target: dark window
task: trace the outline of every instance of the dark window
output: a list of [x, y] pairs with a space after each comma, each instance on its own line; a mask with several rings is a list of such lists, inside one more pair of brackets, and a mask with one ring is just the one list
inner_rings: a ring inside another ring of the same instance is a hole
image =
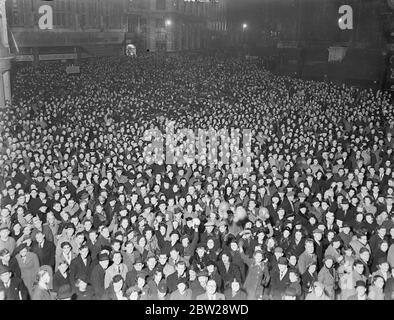
[[166, 0], [156, 0], [156, 9], [159, 10], [166, 10]]

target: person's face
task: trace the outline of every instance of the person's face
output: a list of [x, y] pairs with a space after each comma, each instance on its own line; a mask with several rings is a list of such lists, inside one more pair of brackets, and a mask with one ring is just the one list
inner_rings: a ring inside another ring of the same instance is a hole
[[233, 242], [231, 242], [230, 246], [231, 250], [236, 251], [238, 250], [238, 246], [237, 243]]
[[80, 252], [81, 257], [84, 259], [88, 256], [89, 251], [88, 248], [83, 248]]
[[6, 254], [1, 257], [0, 256], [0, 260], [4, 263], [8, 264], [10, 260], [11, 255], [9, 254], [11, 253], [8, 253]]
[[178, 290], [182, 293], [185, 291], [186, 287], [185, 283], [182, 282], [177, 285]]
[[152, 268], [154, 268], [154, 267], [156, 264], [156, 259], [154, 257], [150, 257], [147, 262], [148, 266]]
[[142, 288], [145, 284], [145, 282], [146, 282], [144, 278], [140, 277], [138, 277], [137, 283], [138, 287]]
[[321, 296], [323, 295], [323, 289], [319, 286], [315, 286], [315, 292], [316, 296], [320, 297]]
[[294, 272], [290, 272], [289, 274], [289, 278], [292, 283], [297, 281], [298, 280], [296, 274]]
[[119, 280], [121, 281], [115, 282], [113, 284], [115, 293], [116, 292], [120, 292], [123, 286], [123, 280]]
[[278, 264], [278, 269], [279, 267], [280, 272], [282, 272], [286, 271], [287, 267], [286, 265], [282, 264]]
[[50, 276], [48, 272], [45, 272], [42, 278], [42, 281], [47, 284], [50, 282]]
[[308, 269], [309, 273], [313, 274], [316, 270], [317, 266], [314, 264], [313, 264], [309, 266]]
[[165, 265], [167, 261], [167, 256], [165, 255], [159, 255], [159, 261], [161, 265]]
[[356, 289], [357, 293], [359, 296], [363, 296], [366, 292], [366, 288], [362, 286], [358, 286]]
[[5, 283], [8, 283], [11, 277], [11, 272], [4, 272], [4, 273], [0, 275], [0, 279], [3, 283], [7, 284]]
[[209, 273], [213, 273], [215, 268], [212, 264], [211, 264], [207, 266], [207, 270]]
[[79, 281], [78, 287], [81, 292], [82, 290], [82, 292], [86, 290], [87, 286], [87, 283], [83, 281]]
[[231, 284], [232, 291], [237, 292], [240, 290], [240, 283], [237, 281], [233, 281]]
[[355, 267], [356, 272], [360, 274], [363, 274], [364, 268], [364, 266], [363, 265], [359, 263], [359, 265], [358, 263]]
[[308, 254], [312, 254], [314, 251], [314, 246], [312, 242], [307, 242], [305, 247]]
[[175, 250], [172, 250], [170, 253], [171, 259], [176, 260], [177, 260], [179, 256], [179, 252]]
[[386, 252], [387, 252], [387, 251], [389, 247], [387, 242], [382, 242], [380, 246], [381, 251]]
[[263, 257], [261, 253], [256, 253], [255, 255], [255, 259], [256, 263], [261, 263], [261, 262], [263, 259]]
[[325, 264], [327, 268], [331, 268], [333, 266], [333, 262], [332, 259], [327, 259], [325, 262]]
[[211, 280], [210, 279], [207, 283], [206, 287], [207, 293], [211, 295], [215, 294], [216, 290], [216, 282]]
[[113, 262], [115, 265], [119, 265], [121, 262], [122, 258], [120, 254], [118, 253], [116, 253], [113, 257]]
[[370, 255], [371, 254], [367, 251], [363, 252], [361, 255], [360, 253], [360, 258], [365, 261], [369, 261]]
[[364, 245], [368, 244], [367, 243], [367, 236], [363, 236], [359, 238], [359, 241]]
[[296, 265], [297, 261], [297, 257], [293, 255], [291, 257], [290, 255], [289, 262], [290, 264], [294, 266]]
[[109, 264], [109, 260], [101, 260], [103, 261], [99, 261], [99, 263], [104, 270], [106, 270], [108, 268]]
[[21, 257], [25, 257], [27, 254], [27, 248], [22, 248], [24, 249], [20, 250], [20, 252], [19, 252], [21, 256]]
[[191, 269], [189, 271], [189, 280], [192, 281], [196, 279], [197, 275], [195, 271]]
[[378, 277], [375, 282], [376, 287], [380, 288], [381, 290], [384, 286], [384, 280], [380, 277]]
[[201, 257], [204, 255], [205, 251], [205, 249], [203, 248], [198, 248], [197, 251], [198, 256]]
[[224, 264], [228, 264], [229, 262], [229, 257], [225, 254], [223, 254], [222, 257], [222, 261]]
[[185, 271], [186, 267], [185, 265], [181, 263], [182, 264], [178, 264], [176, 268], [178, 272], [178, 274], [183, 275]]

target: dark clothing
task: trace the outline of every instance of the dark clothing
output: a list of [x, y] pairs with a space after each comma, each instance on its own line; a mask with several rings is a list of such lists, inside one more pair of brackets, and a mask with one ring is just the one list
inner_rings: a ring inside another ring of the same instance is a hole
[[12, 276], [10, 280], [9, 286], [5, 287], [7, 286], [1, 282], [0, 283], [1, 287], [4, 288], [5, 294], [5, 300], [28, 300], [29, 295], [28, 291], [26, 287], [21, 279], [14, 276]]
[[187, 274], [185, 273], [180, 277], [178, 277], [178, 273], [176, 272], [174, 272], [174, 273], [168, 276], [167, 279], [167, 285], [169, 293], [171, 293], [177, 290], [177, 284], [179, 279], [182, 278], [187, 280]]
[[90, 283], [92, 286], [93, 292], [97, 299], [100, 299], [103, 295], [105, 291], [104, 283], [105, 275], [105, 271], [100, 264], [97, 264], [93, 269], [91, 273], [90, 279]]
[[281, 281], [280, 276], [280, 272], [274, 272], [271, 276], [271, 284], [270, 289], [271, 289], [270, 293], [273, 300], [280, 300], [282, 299], [282, 295], [285, 293], [286, 289], [290, 284], [289, 276], [289, 272], [288, 269], [286, 273], [283, 277]]
[[220, 261], [216, 264], [218, 265], [218, 270], [223, 282], [223, 290], [227, 290], [227, 288], [231, 287], [231, 283], [235, 277], [239, 283], [242, 283], [241, 273], [238, 266], [233, 263], [229, 263], [229, 268], [227, 269], [222, 261]]
[[59, 270], [54, 274], [53, 279], [53, 291], [57, 293], [60, 287], [67, 284], [71, 286], [71, 288], [73, 284], [71, 282], [70, 277], [68, 272], [66, 272], [66, 275], [68, 276], [65, 277], [61, 274]]
[[88, 279], [90, 278], [91, 268], [91, 260], [90, 256], [87, 256], [87, 261], [85, 266], [85, 264], [82, 260], [81, 256], [79, 254], [77, 257], [72, 260], [69, 268], [70, 272], [70, 279], [73, 285], [79, 277], [82, 277]]
[[40, 246], [36, 241], [34, 241], [31, 248], [31, 252], [34, 252], [37, 256], [39, 260], [40, 266], [47, 265], [49, 265], [52, 269], [53, 271], [55, 268], [55, 264], [56, 248], [53, 242], [51, 242], [48, 240], [44, 240], [44, 243], [42, 249]]
[[78, 289], [76, 289], [74, 295], [75, 293], [75, 300], [95, 300], [94, 290], [93, 290], [92, 286], [88, 285], [85, 291], [83, 292]]

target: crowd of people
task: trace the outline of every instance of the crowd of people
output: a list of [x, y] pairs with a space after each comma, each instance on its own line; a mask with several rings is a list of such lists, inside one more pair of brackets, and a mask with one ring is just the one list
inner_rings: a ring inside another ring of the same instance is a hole
[[[255, 62], [235, 57], [207, 55], [184, 55], [157, 61], [150, 57], [135, 58], [119, 57], [90, 59], [80, 62], [80, 75], [66, 75], [65, 64], [57, 63], [18, 67], [13, 76], [13, 103], [0, 112], [0, 300], [286, 300], [394, 300], [394, 110], [390, 93], [274, 75]], [[251, 130], [249, 169], [240, 161], [223, 161], [223, 149], [217, 148], [216, 157], [203, 152], [193, 159], [182, 153], [193, 141], [177, 134], [184, 128], [194, 130]], [[162, 158], [147, 162], [146, 152], [151, 142], [144, 133], [153, 129], [165, 133], [170, 123], [174, 128], [174, 137], [182, 137], [175, 144], [165, 145], [170, 151], [179, 150], [173, 164]]]

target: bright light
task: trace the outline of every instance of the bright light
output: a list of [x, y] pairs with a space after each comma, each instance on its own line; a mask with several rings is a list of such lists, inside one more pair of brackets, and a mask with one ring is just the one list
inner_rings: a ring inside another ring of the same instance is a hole
[[168, 18], [165, 22], [166, 27], [167, 26], [171, 26], [172, 25], [172, 21], [169, 19]]
[[248, 26], [245, 22], [242, 26], [243, 29], [246, 29]]

